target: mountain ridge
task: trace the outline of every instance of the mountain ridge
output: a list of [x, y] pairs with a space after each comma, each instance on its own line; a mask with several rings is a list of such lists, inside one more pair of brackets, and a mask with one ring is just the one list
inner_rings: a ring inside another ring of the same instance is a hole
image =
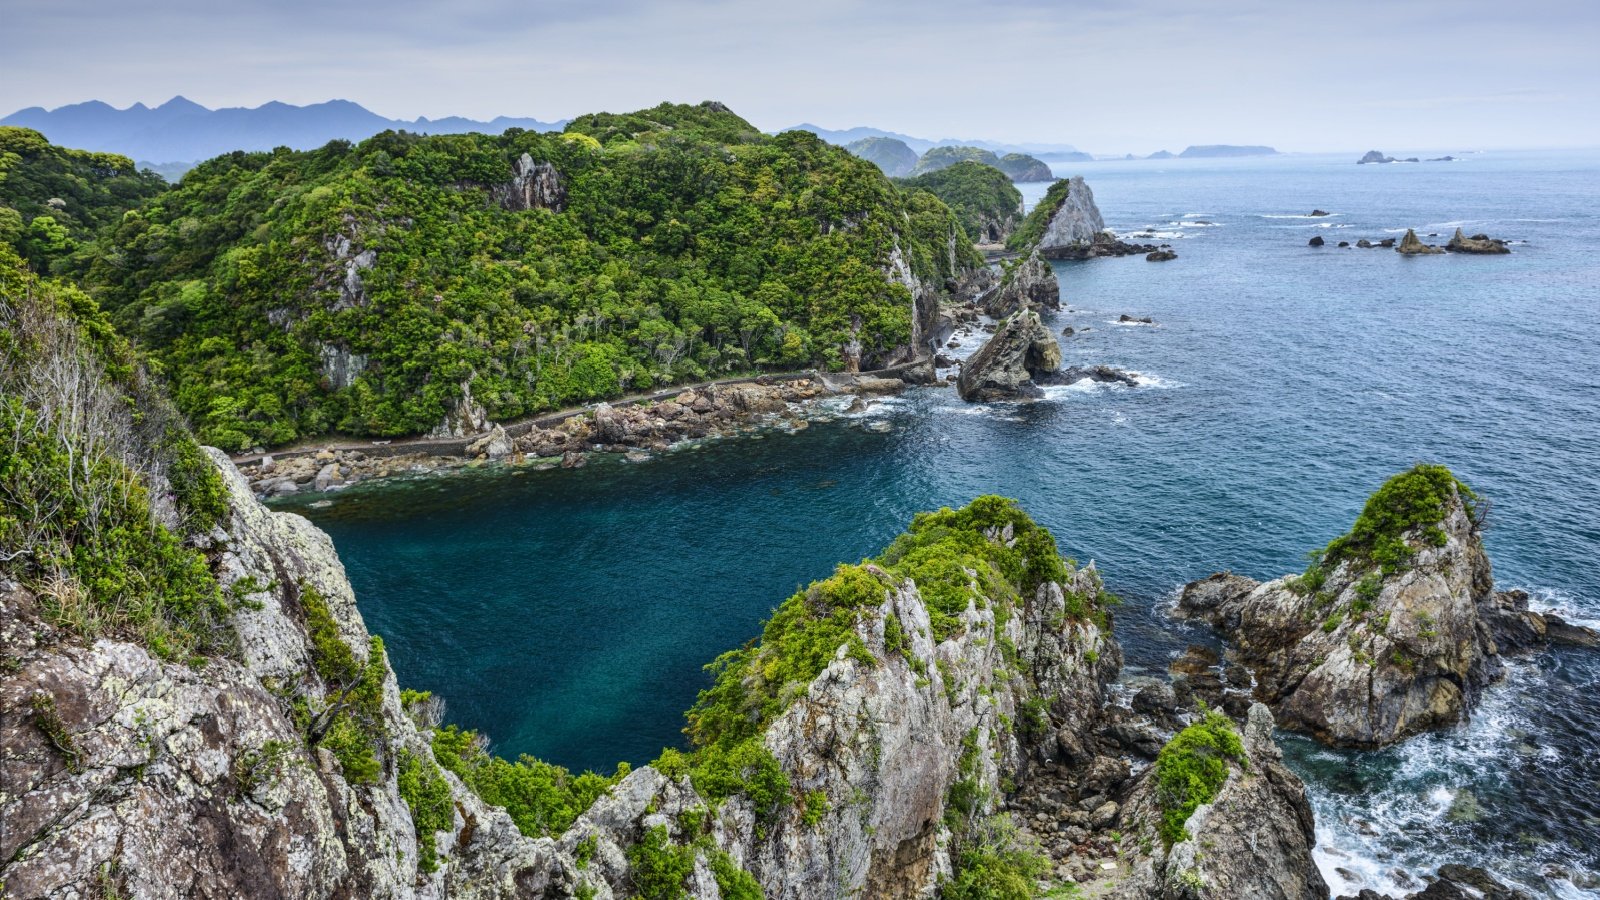
[[0, 119], [0, 124], [28, 127], [40, 132], [56, 144], [124, 155], [134, 159], [162, 163], [194, 162], [237, 150], [258, 151], [284, 146], [299, 150], [312, 149], [338, 139], [358, 141], [390, 129], [429, 134], [475, 132], [500, 133], [514, 127], [535, 131], [559, 131], [567, 120], [548, 122], [526, 117], [498, 116], [486, 122], [459, 116], [407, 120], [386, 118], [355, 102], [341, 98], [300, 106], [273, 100], [254, 107], [223, 107], [212, 109], [178, 95], [153, 108], [139, 101], [121, 110], [99, 99], [47, 109], [40, 106], [27, 107]]

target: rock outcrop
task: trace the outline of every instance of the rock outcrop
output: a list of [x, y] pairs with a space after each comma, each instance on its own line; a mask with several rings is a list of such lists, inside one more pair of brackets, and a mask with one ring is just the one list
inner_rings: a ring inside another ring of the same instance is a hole
[[1163, 249], [1155, 245], [1132, 244], [1120, 240], [1106, 228], [1091, 191], [1081, 175], [1067, 180], [1067, 186], [1049, 220], [1035, 244], [1038, 253], [1047, 259], [1079, 259], [1152, 253]]
[[1340, 746], [1380, 747], [1430, 729], [1447, 727], [1465, 719], [1484, 687], [1504, 676], [1502, 653], [1539, 647], [1573, 626], [1551, 629], [1552, 616], [1529, 611], [1525, 594], [1495, 592], [1489, 559], [1482, 546], [1477, 500], [1441, 466], [1420, 466], [1392, 479], [1371, 498], [1351, 533], [1333, 542], [1307, 573], [1261, 584], [1238, 575], [1218, 574], [1184, 587], [1177, 613], [1211, 623], [1232, 641], [1232, 650], [1255, 678], [1255, 698], [1272, 706], [1280, 725]]
[[1356, 164], [1392, 163], [1397, 161], [1394, 157], [1387, 156], [1380, 151], [1374, 150], [1370, 150], [1361, 157]]
[[1511, 252], [1505, 241], [1492, 238], [1485, 234], [1479, 234], [1469, 237], [1465, 236], [1462, 229], [1458, 227], [1449, 241], [1446, 245], [1446, 250], [1459, 253], [1491, 255], [1496, 254], [1506, 254]]
[[[85, 642], [47, 624], [37, 597], [13, 584], [0, 598], [0, 626], [8, 665], [0, 676], [0, 762], [5, 769], [0, 846], [7, 896], [254, 897], [570, 897], [575, 871], [551, 841], [524, 838], [503, 810], [488, 806], [444, 772], [453, 811], [447, 832], [418, 835], [397, 781], [400, 759], [433, 761], [429, 742], [403, 710], [394, 678], [383, 661], [376, 719], [382, 734], [375, 775], [347, 773], [326, 746], [309, 747], [293, 712], [297, 703], [321, 710], [339, 690], [320, 676], [307, 612], [313, 592], [332, 618], [334, 633], [364, 668], [382, 644], [370, 641], [329, 537], [298, 516], [264, 510], [224, 455], [210, 450], [229, 490], [229, 516], [211, 536], [213, 564], [238, 605], [232, 616], [237, 652], [199, 665], [161, 659], [140, 644], [106, 638]], [[421, 864], [420, 841], [434, 842], [442, 862], [431, 873]]]
[[1049, 165], [1034, 157], [1019, 153], [1009, 153], [999, 158], [997, 167], [1014, 182], [1045, 182], [1054, 180], [1054, 175]]
[[514, 175], [510, 182], [493, 186], [491, 192], [496, 201], [506, 209], [516, 211], [543, 209], [560, 212], [565, 208], [567, 195], [565, 184], [559, 172], [552, 163], [545, 161], [535, 162], [528, 153], [523, 153], [514, 165]]
[[1036, 383], [1044, 385], [1068, 385], [1086, 380], [1106, 384], [1120, 384], [1135, 388], [1139, 383], [1134, 374], [1106, 365], [1083, 366], [1075, 366], [1035, 375]]
[[1211, 799], [1197, 806], [1182, 824], [1183, 838], [1165, 848], [1160, 825], [1172, 798], [1165, 795], [1157, 776], [1159, 766], [1152, 766], [1141, 775], [1121, 810], [1120, 825], [1125, 839], [1152, 847], [1151, 853], [1133, 862], [1131, 874], [1107, 895], [1122, 900], [1157, 898], [1164, 900], [1232, 900], [1236, 898], [1277, 898], [1281, 900], [1323, 900], [1330, 892], [1310, 853], [1314, 843], [1314, 817], [1302, 781], [1283, 764], [1281, 752], [1272, 739], [1273, 717], [1264, 705], [1252, 705], [1240, 740], [1240, 758], [1225, 758], [1227, 777]]
[[[1452, 864], [1442, 865], [1424, 890], [1406, 895], [1405, 900], [1534, 900], [1529, 894], [1506, 885], [1481, 868]], [[1389, 896], [1370, 889], [1365, 889], [1353, 897], [1343, 896], [1338, 900], [1395, 900]]]
[[1413, 229], [1409, 229], [1395, 248], [1396, 252], [1405, 255], [1426, 255], [1439, 254], [1445, 252], [1439, 248], [1425, 244], [1420, 240]]
[[983, 313], [995, 318], [1003, 318], [1024, 309], [1051, 310], [1060, 309], [1060, 288], [1058, 279], [1051, 264], [1035, 250], [1006, 270], [997, 288], [984, 295], [981, 300]]
[[1038, 241], [1038, 249], [1049, 258], [1058, 258], [1086, 252], [1105, 231], [1106, 227], [1091, 190], [1082, 176], [1073, 176], [1063, 198]]
[[1034, 378], [1056, 372], [1062, 361], [1060, 346], [1055, 337], [1033, 310], [1023, 310], [1005, 320], [996, 332], [962, 367], [957, 383], [958, 394], [965, 400], [975, 402], [1021, 399], [1035, 399], [1044, 395]]

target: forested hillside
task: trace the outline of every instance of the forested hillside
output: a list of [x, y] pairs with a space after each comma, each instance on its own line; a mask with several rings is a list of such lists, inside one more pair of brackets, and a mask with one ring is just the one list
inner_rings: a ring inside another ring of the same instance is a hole
[[36, 130], [0, 125], [0, 243], [9, 243], [40, 273], [64, 266], [69, 257], [100, 229], [116, 221], [127, 210], [166, 190], [168, 184], [157, 174], [137, 171], [133, 161], [123, 156], [64, 148], [52, 145]]
[[109, 229], [78, 274], [119, 326], [162, 363], [179, 405], [204, 441], [231, 450], [331, 433], [383, 436], [428, 432], [464, 410], [501, 420], [669, 383], [761, 369], [874, 367], [911, 356], [915, 293], [931, 296], [963, 270], [982, 264], [949, 209], [929, 193], [902, 193], [872, 165], [803, 132], [766, 136], [718, 103], [579, 117], [561, 134], [419, 136], [388, 132], [354, 146], [340, 141], [309, 152], [236, 153], [212, 159]]
[[952, 209], [968, 235], [975, 242], [1000, 242], [1005, 240], [1021, 219], [1022, 197], [1007, 175], [994, 167], [973, 161], [962, 161], [948, 167], [897, 181], [905, 189], [930, 191]]

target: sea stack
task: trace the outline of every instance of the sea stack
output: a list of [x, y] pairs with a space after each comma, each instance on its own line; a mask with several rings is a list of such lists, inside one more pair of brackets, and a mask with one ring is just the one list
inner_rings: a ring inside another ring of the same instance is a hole
[[1422, 243], [1413, 229], [1408, 229], [1405, 235], [1395, 249], [1399, 253], [1403, 255], [1428, 255], [1444, 253], [1441, 249]]
[[1177, 615], [1207, 621], [1229, 637], [1239, 658], [1253, 676], [1255, 699], [1271, 705], [1281, 727], [1306, 733], [1335, 746], [1375, 748], [1465, 720], [1484, 687], [1504, 677], [1502, 654], [1556, 643], [1587, 643], [1589, 631], [1528, 609], [1525, 593], [1496, 591], [1480, 533], [1485, 503], [1442, 466], [1419, 465], [1388, 480], [1367, 502], [1351, 531], [1328, 544], [1306, 572], [1264, 583], [1223, 572], [1184, 587]]
[[1036, 399], [1044, 395], [1034, 378], [1045, 376], [1058, 370], [1063, 360], [1059, 343], [1033, 310], [1025, 309], [1005, 320], [996, 332], [963, 366], [957, 382], [958, 393], [964, 400], [976, 402], [1000, 400]]

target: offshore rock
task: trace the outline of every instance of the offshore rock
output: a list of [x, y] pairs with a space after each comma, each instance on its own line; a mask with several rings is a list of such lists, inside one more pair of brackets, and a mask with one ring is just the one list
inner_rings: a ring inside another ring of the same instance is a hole
[[1060, 305], [1060, 289], [1058, 280], [1053, 268], [1036, 249], [1021, 261], [1008, 268], [998, 288], [985, 295], [982, 305], [983, 311], [994, 318], [1003, 318], [1024, 309], [1058, 309]]
[[1082, 176], [1073, 176], [1069, 181], [1069, 189], [1052, 217], [1038, 243], [1038, 250], [1050, 258], [1086, 251], [1105, 230], [1106, 226], [1089, 187]]
[[[1527, 893], [1510, 887], [1500, 882], [1483, 869], [1455, 864], [1448, 864], [1441, 867], [1432, 881], [1424, 890], [1406, 895], [1405, 900], [1534, 900]], [[1355, 896], [1342, 896], [1338, 900], [1395, 900], [1389, 896], [1370, 889], [1365, 889]]]
[[1483, 548], [1479, 525], [1453, 478], [1440, 522], [1411, 529], [1403, 537], [1411, 553], [1407, 569], [1387, 574], [1360, 558], [1343, 559], [1326, 571], [1321, 585], [1293, 575], [1262, 584], [1232, 574], [1217, 574], [1184, 587], [1177, 614], [1209, 622], [1232, 641], [1236, 655], [1255, 677], [1255, 698], [1272, 706], [1280, 725], [1338, 746], [1380, 747], [1430, 729], [1447, 727], [1465, 719], [1484, 687], [1504, 676], [1501, 654], [1549, 644], [1547, 617], [1527, 609], [1526, 595], [1494, 592], [1490, 562]]
[[1461, 253], [1490, 255], [1495, 254], [1506, 254], [1511, 252], [1505, 241], [1491, 238], [1485, 234], [1480, 234], [1469, 237], [1465, 236], [1462, 230], [1459, 226], [1450, 240], [1445, 246], [1448, 251]]
[[1396, 248], [1396, 252], [1405, 255], [1428, 255], [1444, 253], [1442, 249], [1422, 243], [1413, 229], [1408, 229], [1406, 233]]
[[1040, 374], [1034, 379], [1037, 383], [1045, 385], [1069, 385], [1085, 380], [1108, 384], [1120, 384], [1131, 387], [1138, 387], [1139, 383], [1136, 376], [1128, 372], [1104, 365], [1097, 365], [1086, 367], [1076, 366]]
[[1059, 368], [1062, 358], [1060, 347], [1055, 337], [1033, 310], [1023, 310], [1008, 318], [995, 333], [962, 367], [957, 383], [957, 390], [962, 399], [972, 402], [1018, 399], [1032, 399], [1044, 396], [1034, 378], [1049, 375]]
[[1133, 858], [1132, 873], [1106, 895], [1121, 900], [1233, 900], [1237, 898], [1275, 898], [1279, 900], [1323, 900], [1330, 892], [1311, 855], [1315, 839], [1313, 815], [1302, 781], [1283, 764], [1281, 751], [1272, 739], [1273, 717], [1264, 705], [1251, 706], [1241, 740], [1247, 764], [1229, 760], [1227, 779], [1211, 802], [1197, 806], [1184, 825], [1189, 837], [1164, 850], [1157, 828], [1163, 815], [1152, 766], [1141, 775], [1122, 808], [1120, 820], [1126, 846], [1149, 846], [1149, 854]]

